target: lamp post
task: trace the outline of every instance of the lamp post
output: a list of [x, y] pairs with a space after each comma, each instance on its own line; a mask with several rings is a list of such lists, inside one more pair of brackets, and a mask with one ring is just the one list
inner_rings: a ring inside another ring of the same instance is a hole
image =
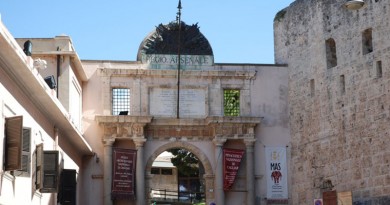
[[178, 10], [176, 18], [178, 25], [178, 30], [179, 28], [178, 35], [178, 59], [177, 76], [177, 119], [181, 118], [180, 117], [179, 115], [180, 103], [180, 79], [181, 61], [181, 40], [181, 11], [182, 7], [181, 4], [181, 0], [179, 0], [178, 6]]

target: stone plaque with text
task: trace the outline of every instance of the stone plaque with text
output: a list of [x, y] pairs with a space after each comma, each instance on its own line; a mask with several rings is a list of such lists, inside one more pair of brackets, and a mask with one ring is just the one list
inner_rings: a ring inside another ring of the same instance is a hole
[[[161, 88], [152, 88], [150, 92], [150, 97], [149, 101], [150, 109], [150, 115], [155, 116], [172, 117], [176, 117], [177, 107], [177, 89]], [[206, 114], [206, 95], [204, 89], [180, 89], [179, 108], [180, 117], [204, 117]]]

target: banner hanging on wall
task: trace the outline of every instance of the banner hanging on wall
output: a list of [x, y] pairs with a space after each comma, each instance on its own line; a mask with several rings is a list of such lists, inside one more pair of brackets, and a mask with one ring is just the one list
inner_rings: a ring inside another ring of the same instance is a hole
[[135, 199], [134, 183], [135, 179], [136, 159], [136, 150], [116, 148], [113, 148], [113, 157], [112, 186], [111, 199]]
[[272, 199], [288, 199], [287, 176], [287, 170], [288, 170], [287, 166], [286, 153], [286, 147], [265, 147], [266, 157], [266, 168], [267, 190], [267, 198]]
[[238, 171], [244, 152], [244, 150], [230, 149], [225, 149], [227, 148], [223, 149], [223, 158], [224, 178], [224, 191], [229, 190], [231, 189]]

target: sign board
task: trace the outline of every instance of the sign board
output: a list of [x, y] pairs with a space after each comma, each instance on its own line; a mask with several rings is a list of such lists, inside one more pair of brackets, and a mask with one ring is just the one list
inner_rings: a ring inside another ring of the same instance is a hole
[[224, 190], [229, 190], [231, 189], [240, 166], [241, 161], [244, 154], [244, 150], [230, 149], [225, 149], [227, 148], [223, 149], [223, 158], [224, 178]]
[[111, 199], [134, 199], [135, 197], [134, 183], [135, 179], [136, 159], [136, 150], [116, 148], [113, 148], [113, 159], [112, 186]]
[[[178, 69], [178, 55], [153, 54], [142, 54], [141, 57], [141, 62], [145, 64], [147, 64], [150, 69], [174, 69], [174, 70]], [[209, 55], [181, 55], [180, 58], [180, 69], [183, 70], [200, 70], [202, 67], [207, 66], [212, 66], [214, 61], [213, 56]]]
[[286, 147], [265, 147], [266, 157], [266, 169], [267, 191], [267, 199], [288, 199], [287, 174], [287, 169], [288, 171], [286, 156]]
[[354, 204], [352, 202], [352, 192], [350, 191], [346, 191], [348, 192], [339, 192], [337, 193], [338, 205], [350, 205]]
[[323, 193], [323, 203], [327, 205], [335, 205], [339, 204], [337, 202], [337, 192], [335, 191], [326, 191], [324, 192]]
[[[152, 88], [150, 91], [150, 97], [149, 101], [150, 109], [150, 115], [154, 116], [171, 117], [175, 117], [177, 110], [177, 89], [165, 88]], [[206, 116], [206, 93], [204, 89], [186, 89], [182, 88], [184, 89], [180, 89], [179, 108], [180, 117], [184, 117], [201, 118]]]

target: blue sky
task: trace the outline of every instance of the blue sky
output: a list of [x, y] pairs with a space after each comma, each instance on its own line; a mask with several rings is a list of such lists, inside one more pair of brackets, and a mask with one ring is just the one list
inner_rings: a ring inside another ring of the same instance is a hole
[[[0, 2], [0, 11], [2, 21], [15, 38], [51, 38], [57, 35], [65, 34], [70, 36], [81, 59], [92, 60], [135, 60], [140, 43], [155, 27], [161, 23], [165, 24], [175, 20], [176, 16], [178, 0], [145, 0], [141, 1], [129, 0], [114, 0], [110, 1], [96, 0], [69, 0], [65, 1], [39, 0], [30, 1], [22, 0], [5, 0]], [[278, 11], [288, 6], [293, 0], [274, 0], [268, 1], [260, 0], [182, 0], [182, 20], [188, 24], [198, 23], [200, 30], [209, 41], [213, 49], [215, 63], [274, 63], [273, 30], [273, 18]]]

